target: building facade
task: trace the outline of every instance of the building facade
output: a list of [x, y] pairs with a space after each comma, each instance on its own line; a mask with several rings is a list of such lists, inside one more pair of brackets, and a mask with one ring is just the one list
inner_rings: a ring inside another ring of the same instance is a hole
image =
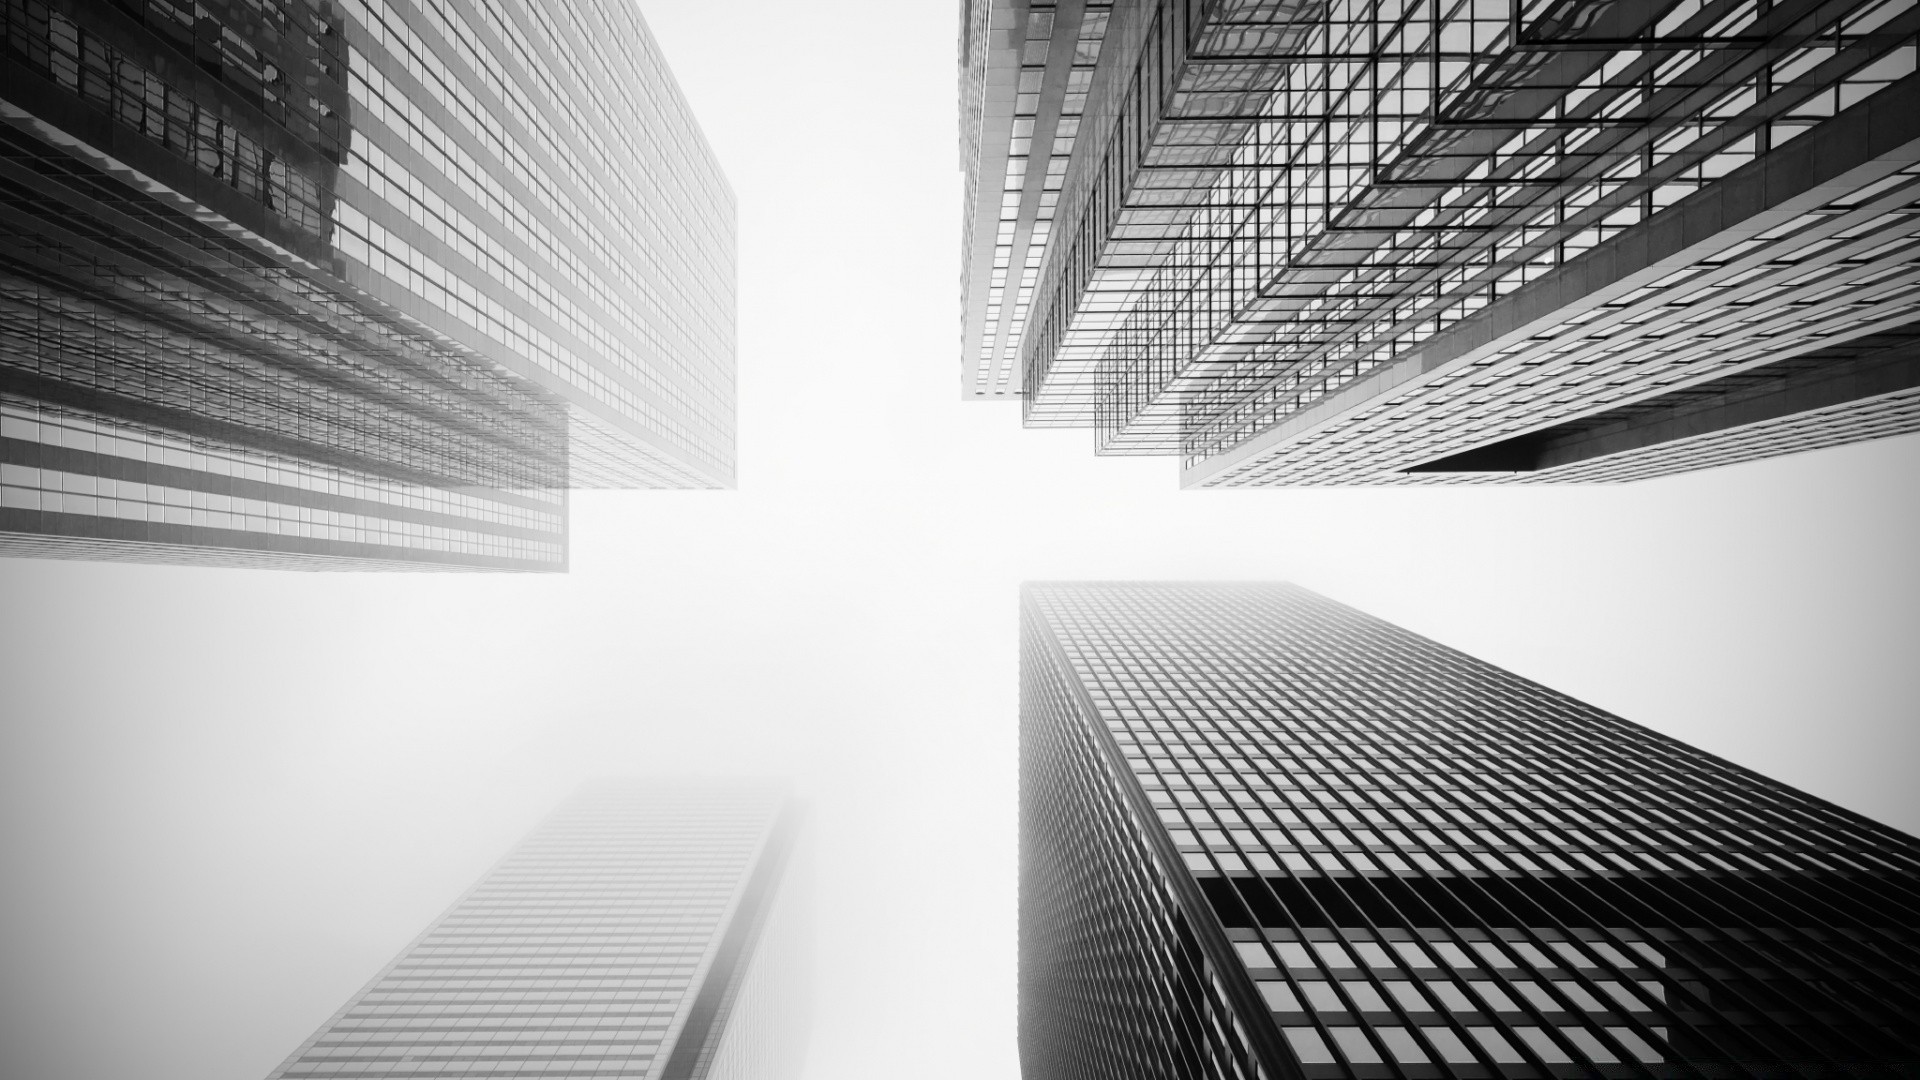
[[1030, 584], [1022, 597], [1020, 1008], [1022, 1070], [1028, 1078], [1906, 1077], [1920, 1065], [1920, 841], [1294, 586], [1271, 584]]
[[586, 787], [548, 818], [272, 1073], [270, 1079], [540, 1077], [550, 1080], [623, 1077], [650, 1080], [774, 1080], [796, 1074], [801, 1047], [795, 1016], [796, 935], [790, 887], [782, 889], [798, 822], [789, 797], [764, 787], [605, 782]]
[[4, 0], [0, 53], [0, 528], [0, 552], [305, 567], [370, 566], [565, 569], [568, 488], [731, 487], [734, 473], [734, 212], [731, 192], [634, 5], [602, 0], [558, 7], [522, 1], [476, 6], [429, 0], [80, 0]]
[[962, 397], [1020, 399], [1028, 425], [1093, 428], [1100, 453], [1178, 456], [1185, 486], [1626, 481], [1920, 429], [1920, 217], [1920, 79], [1914, 76], [1920, 12], [1910, 0], [1762, 3], [1750, 0], [962, 0], [962, 152], [967, 181]]

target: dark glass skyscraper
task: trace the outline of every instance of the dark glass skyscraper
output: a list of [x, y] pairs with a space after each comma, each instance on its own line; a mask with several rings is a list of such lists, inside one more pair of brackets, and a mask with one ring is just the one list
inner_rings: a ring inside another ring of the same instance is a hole
[[1405, 631], [1292, 586], [1257, 584], [1038, 584], [1022, 599], [1021, 1052], [1026, 1078], [1913, 1077], [1920, 1060], [1920, 842]]
[[568, 487], [730, 487], [733, 477], [733, 207], [731, 193], [633, 4], [593, 0], [558, 7], [522, 0], [473, 5], [433, 0], [247, 0], [199, 5], [174, 0], [0, 1], [0, 552], [304, 567], [392, 565], [565, 569]]
[[796, 1074], [800, 1049], [791, 890], [781, 888], [796, 830], [795, 810], [781, 793], [756, 787], [605, 782], [588, 787], [552, 814], [271, 1075], [271, 1080], [542, 1077], [546, 1080], [629, 1077], [657, 1080], [775, 1080]]
[[967, 182], [962, 397], [1020, 398], [1028, 425], [1094, 428], [1100, 453], [1178, 455], [1185, 486], [1631, 480], [1920, 429], [1920, 214], [1920, 79], [1914, 75], [1920, 12], [1910, 0], [962, 0], [962, 153]]

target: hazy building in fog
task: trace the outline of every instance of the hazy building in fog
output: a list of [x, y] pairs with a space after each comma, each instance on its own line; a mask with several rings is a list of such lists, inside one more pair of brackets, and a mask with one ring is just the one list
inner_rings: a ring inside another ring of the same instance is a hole
[[1291, 586], [1254, 584], [1046, 584], [1028, 586], [1022, 602], [1020, 1041], [1027, 1079], [1158, 1077], [1908, 1077], [1920, 1064], [1913, 1017], [1920, 1015], [1920, 842], [1384, 622]]
[[1184, 486], [1632, 480], [1920, 429], [1920, 119], [1915, 37], [1920, 17], [1910, 0], [1668, 0], [1639, 4], [1601, 0], [1354, 0], [963, 0], [961, 54], [965, 234], [961, 395], [968, 400], [1020, 399], [1027, 425], [1093, 428], [1100, 453], [1179, 456]]
[[767, 788], [605, 782], [587, 787], [549, 817], [271, 1074], [271, 1080], [506, 1077], [645, 1077], [654, 1080], [770, 1080], [795, 1075], [801, 1048], [792, 889], [782, 887], [797, 824], [789, 797]]
[[523, 0], [477, 5], [430, 0], [284, 0], [203, 4], [158, 0], [66, 4], [0, 0], [0, 470], [0, 553], [307, 567], [379, 565], [565, 569], [568, 487], [730, 487], [734, 473], [734, 212], [731, 192], [633, 4], [594, 0], [555, 7]]

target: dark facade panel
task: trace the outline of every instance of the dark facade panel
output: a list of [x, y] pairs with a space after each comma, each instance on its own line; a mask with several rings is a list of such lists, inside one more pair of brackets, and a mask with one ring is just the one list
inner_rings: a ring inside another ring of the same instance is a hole
[[[1873, 334], [1672, 392], [1411, 467], [1407, 472], [1529, 472], [1621, 458], [1638, 464], [1648, 460], [1648, 454], [1633, 452], [1667, 448], [1800, 419], [1821, 409], [1862, 413], [1920, 393], [1920, 328], [1911, 324], [1890, 332]], [[1820, 428], [1845, 428], [1837, 418], [1828, 418]]]
[[[1021, 1006], [1023, 1059], [1029, 1076], [1516, 1077], [1906, 1077], [1920, 1067], [1912, 1019], [1920, 1009], [1920, 842], [1291, 585], [1111, 583], [1029, 585], [1023, 601]], [[1152, 1048], [1134, 1060], [1113, 1056], [1127, 1044]]]

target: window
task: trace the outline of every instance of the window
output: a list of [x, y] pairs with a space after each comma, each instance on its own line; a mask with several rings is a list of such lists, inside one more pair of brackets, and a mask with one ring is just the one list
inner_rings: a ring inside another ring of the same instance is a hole
[[1570, 1063], [1572, 1059], [1549, 1035], [1545, 1030], [1537, 1027], [1518, 1027], [1513, 1030], [1542, 1060], [1548, 1063]]
[[1518, 1063], [1524, 1061], [1520, 1053], [1496, 1028], [1475, 1026], [1467, 1030], [1494, 1061], [1501, 1063]]
[[1319, 1032], [1311, 1028], [1293, 1027], [1284, 1027], [1283, 1034], [1302, 1064], [1334, 1064], [1336, 1060]]
[[1364, 1064], [1379, 1063], [1383, 1061], [1378, 1050], [1367, 1037], [1365, 1031], [1357, 1027], [1335, 1027], [1330, 1029], [1342, 1053], [1350, 1062]]
[[1263, 981], [1257, 985], [1270, 1010], [1277, 1012], [1298, 1012], [1303, 1010], [1299, 999], [1288, 984], [1275, 981]]
[[1473, 1063], [1478, 1060], [1455, 1031], [1449, 1028], [1424, 1026], [1419, 1030], [1440, 1052], [1447, 1063]]
[[1375, 1034], [1384, 1042], [1393, 1061], [1399, 1063], [1427, 1063], [1431, 1059], [1418, 1045], [1413, 1033], [1406, 1028], [1387, 1026], [1374, 1029]]

